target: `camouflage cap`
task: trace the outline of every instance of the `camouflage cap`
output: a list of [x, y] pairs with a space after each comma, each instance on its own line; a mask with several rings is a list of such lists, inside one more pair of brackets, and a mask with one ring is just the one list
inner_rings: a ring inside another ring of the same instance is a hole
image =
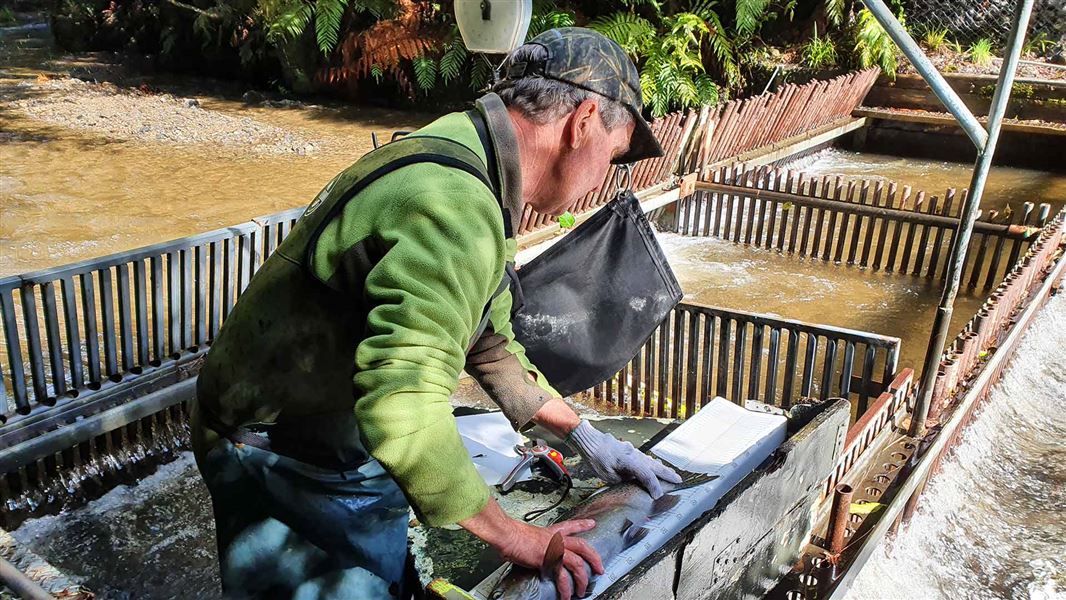
[[612, 162], [619, 164], [632, 163], [640, 160], [663, 156], [662, 148], [641, 113], [643, 106], [638, 72], [635, 66], [619, 45], [601, 34], [586, 28], [568, 27], [549, 30], [536, 36], [528, 43], [541, 45], [547, 52], [546, 60], [533, 62], [508, 60], [502, 68], [501, 83], [511, 80], [539, 76], [567, 83], [604, 96], [625, 106], [633, 116], [635, 126], [628, 151]]

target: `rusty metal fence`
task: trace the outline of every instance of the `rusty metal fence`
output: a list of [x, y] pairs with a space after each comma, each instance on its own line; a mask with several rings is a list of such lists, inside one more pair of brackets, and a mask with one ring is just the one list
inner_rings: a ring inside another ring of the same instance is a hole
[[740, 404], [752, 399], [785, 408], [804, 398], [842, 397], [851, 399], [860, 415], [871, 400], [881, 394], [896, 372], [900, 342], [899, 338], [683, 302], [672, 311], [629, 364], [607, 381], [591, 391], [593, 397], [634, 414], [674, 418], [688, 417], [717, 395]]
[[[740, 165], [721, 168], [696, 185], [697, 193], [681, 200], [673, 226], [682, 235], [711, 236], [799, 256], [939, 280], [945, 276], [948, 255], [967, 190], [948, 189], [941, 197], [889, 181], [832, 177], [812, 177], [801, 172], [763, 167], [752, 169]], [[976, 223], [967, 267], [962, 280], [969, 289], [991, 289], [1026, 249], [1047, 220], [1051, 206], [1042, 203], [1036, 212], [1032, 203], [1025, 203], [1022, 210], [1003, 217], [991, 210]]]
[[714, 107], [705, 107], [700, 111], [692, 141], [684, 159], [685, 172], [697, 172], [707, 166], [757, 148], [777, 143], [794, 136], [806, 133], [851, 117], [875, 82], [880, 72], [876, 67], [824, 80], [816, 80], [802, 85], [788, 84], [776, 91]]
[[[772, 93], [731, 101], [723, 105], [670, 114], [652, 123], [652, 130], [663, 146], [664, 157], [640, 162], [633, 171], [633, 190], [642, 190], [670, 181], [673, 176], [697, 172], [706, 165], [762, 147], [850, 118], [876, 80], [880, 70], [874, 68], [842, 75], [828, 80], [816, 80], [803, 85], [789, 84]], [[609, 201], [614, 196], [616, 168], [612, 166], [599, 189], [588, 194], [568, 209], [576, 214], [593, 209]], [[540, 214], [527, 207], [517, 233], [528, 233], [547, 226], [554, 222], [555, 218]]]
[[942, 354], [933, 388], [929, 419], [935, 420], [953, 405], [966, 387], [967, 382], [995, 350], [1002, 334], [1011, 324], [1011, 319], [1023, 308], [1035, 281], [1042, 277], [1048, 267], [1063, 250], [1062, 246], [1066, 232], [1066, 208], [1057, 214], [1046, 226], [1021, 259], [1015, 263], [986, 301]]

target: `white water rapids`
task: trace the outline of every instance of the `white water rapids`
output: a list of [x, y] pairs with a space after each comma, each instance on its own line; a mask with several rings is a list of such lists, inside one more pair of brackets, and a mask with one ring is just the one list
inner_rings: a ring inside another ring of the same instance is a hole
[[926, 488], [913, 519], [895, 538], [882, 543], [859, 576], [847, 599], [851, 600], [991, 598], [1045, 600], [1066, 598], [1066, 379], [1066, 292], [1050, 299], [1024, 337], [1013, 360], [999, 384], [964, 433], [955, 453]]

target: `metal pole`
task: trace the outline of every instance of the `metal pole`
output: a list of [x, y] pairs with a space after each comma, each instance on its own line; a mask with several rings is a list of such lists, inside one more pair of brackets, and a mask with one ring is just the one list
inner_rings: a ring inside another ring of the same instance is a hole
[[49, 593], [36, 582], [20, 571], [11, 563], [0, 556], [0, 582], [21, 598], [28, 600], [54, 600], [53, 595]]
[[[910, 429], [911, 436], [920, 437], [925, 435], [927, 418], [939, 362], [948, 335], [953, 308], [966, 258], [968, 245], [979, 208], [1016, 72], [1028, 23], [1031, 15], [1033, 0], [1018, 0], [1014, 22], [1007, 40], [1007, 53], [1003, 62], [989, 112], [987, 143], [980, 149], [973, 173], [967, 199], [962, 211], [962, 219], [949, 256], [946, 281], [939, 307], [936, 313], [921, 376], [921, 383]], [[966, 369], [971, 365], [959, 365], [959, 369]]]
[[[978, 149], [986, 146], [988, 135], [978, 120], [966, 106], [955, 91], [950, 86], [882, 0], [863, 0], [864, 3], [895, 43], [909, 59], [937, 97], [954, 117]], [[1005, 63], [1002, 70], [1006, 70]]]
[[828, 551], [835, 560], [845, 548], [845, 533], [850, 515], [850, 507], [853, 496], [853, 488], [846, 484], [840, 484], [835, 487], [828, 527], [829, 546]]

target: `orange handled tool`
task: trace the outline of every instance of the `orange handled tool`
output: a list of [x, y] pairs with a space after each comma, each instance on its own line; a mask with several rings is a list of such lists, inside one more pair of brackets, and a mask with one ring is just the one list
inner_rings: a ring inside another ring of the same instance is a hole
[[521, 445], [516, 445], [515, 450], [519, 455], [519, 461], [501, 484], [502, 491], [507, 492], [511, 490], [527, 468], [539, 465], [555, 478], [560, 481], [566, 482], [570, 477], [568, 472], [564, 465], [562, 454], [546, 444], [544, 440], [538, 439], [533, 446]]

